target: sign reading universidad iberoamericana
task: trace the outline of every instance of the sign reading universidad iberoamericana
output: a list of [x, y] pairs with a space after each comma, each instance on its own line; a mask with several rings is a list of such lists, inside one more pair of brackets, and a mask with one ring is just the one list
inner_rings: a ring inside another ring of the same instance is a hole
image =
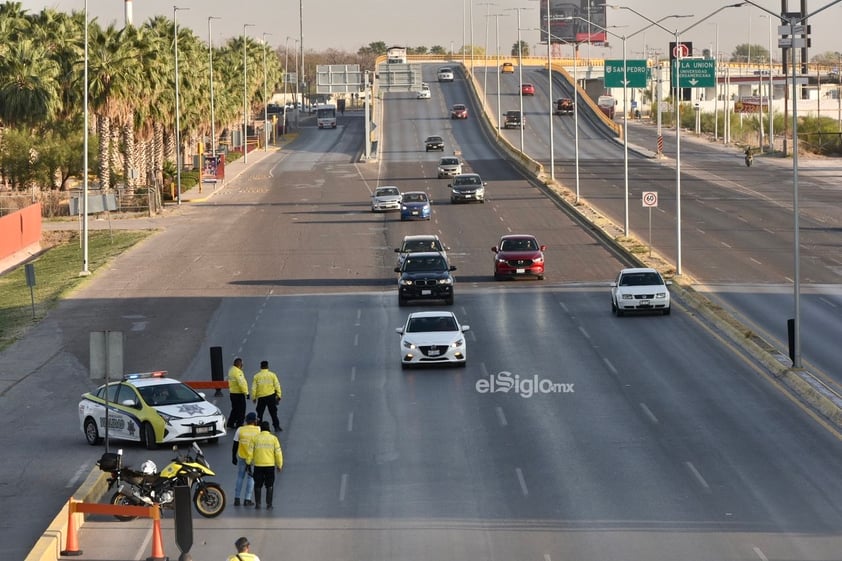
[[[703, 87], [715, 87], [716, 83], [716, 63], [715, 59], [704, 59], [689, 58], [685, 59], [675, 59], [680, 61], [679, 73], [679, 87], [686, 88]], [[675, 78], [676, 74], [674, 68], [675, 61], [673, 61], [672, 83], [672, 87], [675, 87]]]
[[[606, 88], [617, 88], [621, 87], [640, 88], [645, 88], [647, 84], [648, 72], [646, 60], [625, 60], [625, 74], [624, 71], [623, 60], [605, 60], [604, 65], [604, 84]], [[624, 84], [624, 79], [628, 82]]]

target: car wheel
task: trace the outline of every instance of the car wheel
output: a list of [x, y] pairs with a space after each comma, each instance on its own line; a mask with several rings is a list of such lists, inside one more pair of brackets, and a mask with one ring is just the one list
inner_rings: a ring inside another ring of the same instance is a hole
[[543, 276], [545, 275], [539, 275], [538, 274], [537, 279], [543, 281], [545, 277]]
[[100, 438], [96, 424], [96, 422], [91, 418], [87, 418], [84, 423], [84, 432], [86, 440], [90, 446], [94, 446], [100, 443], [102, 439]]
[[406, 370], [409, 369], [410, 365], [408, 363], [402, 362], [401, 365], [402, 370]]
[[458, 363], [458, 367], [463, 368], [465, 368], [467, 364], [467, 362], [468, 361], [464, 360]]
[[154, 429], [151, 424], [147, 422], [141, 426], [141, 442], [147, 450], [153, 450], [157, 448], [156, 439]]
[[624, 311], [618, 307], [617, 307], [616, 311], [616, 315], [617, 317], [621, 317], [624, 315]]
[[663, 315], [670, 315], [671, 311], [671, 309], [668, 305], [663, 311]]
[[611, 305], [611, 312], [616, 315], [617, 311], [617, 307], [615, 303], [612, 298]]
[[499, 281], [503, 279], [502, 278], [499, 274], [495, 272], [493, 275], [493, 277], [495, 281]]
[[450, 204], [455, 204], [456, 202], [456, 200], [455, 199], [451, 197], [450, 202], [452, 203]]

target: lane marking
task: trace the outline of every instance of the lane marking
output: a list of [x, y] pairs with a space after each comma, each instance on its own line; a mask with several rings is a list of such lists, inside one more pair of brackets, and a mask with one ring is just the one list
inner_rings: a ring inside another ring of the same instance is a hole
[[353, 432], [354, 413], [353, 411], [349, 413], [347, 427], [347, 432]]
[[590, 340], [590, 337], [588, 333], [583, 326], [579, 326], [578, 329], [583, 336], [587, 339]]
[[345, 497], [346, 493], [348, 478], [348, 474], [344, 472], [341, 476], [339, 496], [339, 501], [344, 502]]
[[614, 375], [617, 375], [618, 373], [617, 369], [613, 365], [608, 358], [603, 358], [603, 361], [605, 364]]
[[697, 481], [702, 487], [706, 493], [710, 493], [711, 491], [710, 487], [701, 474], [690, 461], [686, 461], [685, 465], [690, 472]]
[[65, 488], [78, 487], [78, 482], [86, 471], [89, 471], [87, 464], [82, 464], [84, 465], [80, 466], [66, 485]]
[[768, 559], [760, 548], [756, 546], [753, 546], [752, 550], [761, 560], [762, 561], [768, 561]]
[[727, 243], [723, 241], [719, 243], [725, 247], [730, 249], [733, 247]]
[[521, 489], [523, 495], [528, 497], [528, 490], [522, 470], [519, 467], [515, 469], [516, 473]]
[[569, 313], [569, 310], [567, 306], [564, 302], [559, 302], [560, 307], [567, 313]]
[[497, 415], [500, 426], [504, 427], [508, 425], [507, 420], [503, 411], [502, 407], [498, 406], [495, 409], [496, 415]]
[[355, 334], [353, 346], [356, 347], [359, 345], [359, 334]]
[[657, 418], [651, 410], [647, 407], [645, 403], [641, 402], [639, 404], [644, 413], [649, 419], [653, 424], [658, 424], [659, 422]]
[[361, 322], [361, 316], [362, 310], [358, 308], [357, 313], [355, 326], [360, 326]]
[[818, 298], [819, 300], [820, 301], [826, 305], [835, 309], [837, 306], [836, 304], [826, 298], [822, 296]]
[[356, 366], [353, 366], [351, 369], [350, 380], [352, 382], [356, 381], [355, 380], [356, 374]]

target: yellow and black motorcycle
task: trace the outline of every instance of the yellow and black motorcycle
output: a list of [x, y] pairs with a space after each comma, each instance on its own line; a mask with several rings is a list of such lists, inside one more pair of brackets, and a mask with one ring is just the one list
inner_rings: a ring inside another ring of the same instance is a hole
[[[175, 509], [175, 486], [189, 486], [193, 492], [193, 504], [201, 516], [208, 518], [216, 517], [223, 512], [226, 502], [225, 494], [220, 484], [204, 479], [215, 475], [197, 443], [193, 442], [191, 449], [194, 455], [180, 453], [159, 473], [154, 462], [147, 460], [141, 466], [140, 471], [122, 465], [122, 448], [116, 453], [104, 453], [97, 463], [100, 469], [112, 475], [108, 480], [108, 488], [116, 487], [116, 491], [110, 501], [113, 505], [147, 506], [158, 504], [163, 509]], [[114, 515], [120, 520], [125, 521], [132, 520], [137, 517]], [[178, 452], [178, 447], [174, 445], [174, 450]]]

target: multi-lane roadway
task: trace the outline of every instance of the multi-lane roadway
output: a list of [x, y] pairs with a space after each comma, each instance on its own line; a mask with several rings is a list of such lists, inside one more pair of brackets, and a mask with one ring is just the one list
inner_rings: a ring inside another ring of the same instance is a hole
[[[264, 156], [208, 202], [184, 210], [158, 234], [125, 255], [60, 307], [27, 343], [6, 352], [37, 349], [45, 356], [39, 369], [3, 394], [2, 421], [17, 428], [2, 438], [8, 516], [0, 546], [11, 559], [32, 544], [12, 539], [50, 522], [50, 501], [59, 505], [102, 450], [87, 447], [75, 421], [77, 396], [92, 384], [85, 379], [88, 332], [109, 329], [126, 332], [126, 370], [166, 369], [182, 379], [208, 378], [208, 347], [222, 345], [226, 364], [239, 354], [250, 376], [266, 358], [285, 386], [281, 412], [286, 466], [276, 486], [276, 508], [270, 512], [230, 506], [218, 520], [194, 519], [193, 559], [218, 559], [233, 553], [233, 540], [246, 534], [262, 559], [376, 559], [697, 560], [832, 559], [842, 544], [842, 490], [837, 469], [842, 451], [837, 435], [778, 390], [766, 374], [678, 306], [670, 316], [612, 317], [606, 285], [624, 263], [512, 167], [483, 133], [464, 80], [438, 85], [428, 67], [433, 99], [417, 100], [411, 93], [386, 96], [378, 162], [357, 163], [363, 126], [361, 115], [346, 113], [337, 130], [303, 129], [298, 139], [284, 150]], [[409, 233], [438, 233], [449, 246], [457, 280], [454, 312], [470, 327], [468, 368], [401, 371], [396, 330], [411, 309], [397, 308], [393, 248]], [[493, 282], [491, 248], [502, 233], [532, 232], [547, 246], [547, 281]], [[135, 559], [149, 556], [149, 522], [122, 523], [100, 518], [86, 523], [79, 540], [89, 559]], [[433, 133], [445, 137], [446, 153], [455, 151], [489, 183], [485, 205], [449, 205], [446, 181], [435, 178], [439, 153], [425, 153], [422, 140]], [[403, 223], [393, 214], [371, 214], [368, 196], [381, 183], [428, 191], [434, 200], [432, 221]], [[220, 481], [233, 498], [229, 438], [205, 449]], [[172, 452], [123, 445], [134, 465], [151, 456], [162, 466]], [[507, 379], [521, 381], [509, 392], [488, 393], [477, 382]], [[172, 559], [178, 556], [170, 518], [163, 522], [165, 550]], [[448, 119], [452, 103], [467, 103], [473, 116], [466, 121]], [[540, 137], [537, 121], [527, 113], [529, 139]], [[601, 196], [610, 208], [616, 195], [608, 181]], [[42, 519], [24, 524], [34, 504]]]

